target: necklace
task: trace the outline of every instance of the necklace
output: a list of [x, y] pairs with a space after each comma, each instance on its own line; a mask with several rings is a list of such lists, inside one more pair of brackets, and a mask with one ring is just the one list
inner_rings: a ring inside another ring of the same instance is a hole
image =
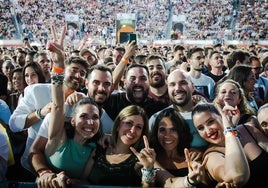
[[117, 152], [113, 150], [117, 150], [112, 148], [108, 150], [110, 151], [106, 152], [110, 155], [116, 155], [118, 156], [127, 155], [131, 153], [129, 151], [125, 152]]

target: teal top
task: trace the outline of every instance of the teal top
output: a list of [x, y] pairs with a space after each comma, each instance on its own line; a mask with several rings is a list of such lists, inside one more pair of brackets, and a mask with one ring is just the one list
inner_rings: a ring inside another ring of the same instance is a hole
[[96, 147], [95, 143], [90, 143], [86, 145], [81, 145], [77, 143], [72, 139], [67, 139], [63, 144], [63, 145], [58, 148], [55, 153], [50, 156], [46, 157], [50, 168], [54, 171], [58, 173], [62, 171], [63, 171], [71, 178], [81, 178], [84, 168], [89, 159], [90, 156], [93, 150]]

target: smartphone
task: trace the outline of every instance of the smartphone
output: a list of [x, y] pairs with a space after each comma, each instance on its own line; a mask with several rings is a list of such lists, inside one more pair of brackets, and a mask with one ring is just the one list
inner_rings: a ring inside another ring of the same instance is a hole
[[129, 42], [132, 43], [130, 42], [135, 41], [136, 44], [137, 42], [137, 38], [136, 34], [132, 33], [130, 33], [129, 36]]

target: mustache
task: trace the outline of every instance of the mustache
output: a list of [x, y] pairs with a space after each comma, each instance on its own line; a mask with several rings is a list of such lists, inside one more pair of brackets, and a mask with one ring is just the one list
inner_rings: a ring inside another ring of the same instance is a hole
[[154, 72], [156, 73], [152, 73], [151, 76], [153, 76], [157, 75], [162, 76], [159, 72]]
[[107, 95], [107, 92], [101, 91], [100, 91], [95, 94], [100, 94]]

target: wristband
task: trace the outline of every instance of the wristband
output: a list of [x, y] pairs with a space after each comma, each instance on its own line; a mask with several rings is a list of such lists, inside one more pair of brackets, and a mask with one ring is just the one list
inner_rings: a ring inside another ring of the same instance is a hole
[[62, 74], [64, 72], [64, 68], [61, 68], [53, 66], [52, 71], [53, 72], [58, 74]]
[[186, 181], [187, 179], [187, 183], [191, 186], [196, 186], [198, 184], [192, 183], [191, 184], [189, 177], [187, 175]]
[[160, 170], [160, 168], [156, 168], [148, 169], [143, 167], [141, 170], [142, 174], [142, 181], [148, 183], [154, 182], [155, 180], [156, 172]]
[[44, 170], [40, 172], [38, 172], [39, 177], [41, 177], [45, 174], [48, 173], [52, 173], [52, 171], [48, 169], [46, 170]]
[[224, 132], [225, 135], [229, 135], [236, 136], [237, 138], [238, 134], [237, 127], [235, 126], [233, 127], [225, 127]]
[[123, 58], [121, 59], [123, 63], [128, 64], [129, 63], [129, 59]]
[[42, 115], [41, 114], [41, 107], [39, 110], [38, 108], [35, 112], [35, 114], [39, 120], [42, 120], [46, 117]]
[[64, 73], [58, 73], [52, 72], [51, 77], [51, 83], [54, 84], [58, 85], [62, 85], [64, 81], [64, 75], [65, 77]]

